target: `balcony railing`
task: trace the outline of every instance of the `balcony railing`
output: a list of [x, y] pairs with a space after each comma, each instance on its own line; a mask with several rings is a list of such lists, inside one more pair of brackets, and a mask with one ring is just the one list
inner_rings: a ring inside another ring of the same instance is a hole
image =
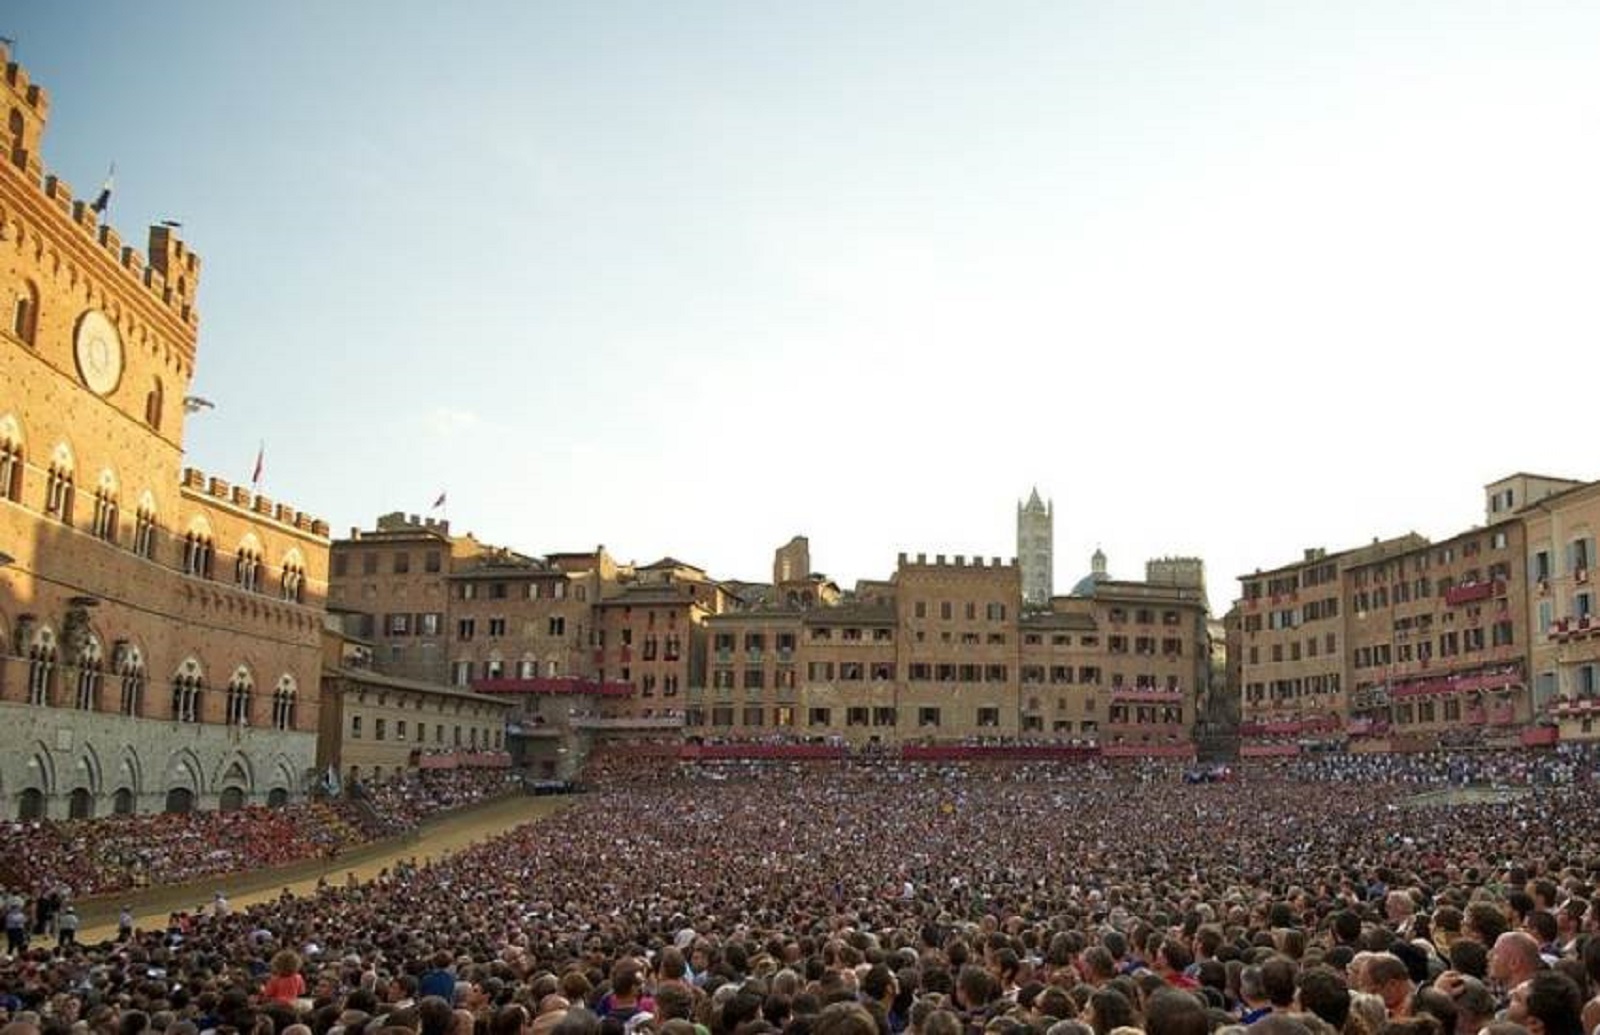
[[1451, 607], [1505, 595], [1506, 583], [1502, 580], [1488, 580], [1486, 581], [1468, 583], [1451, 587], [1445, 594], [1445, 602]]

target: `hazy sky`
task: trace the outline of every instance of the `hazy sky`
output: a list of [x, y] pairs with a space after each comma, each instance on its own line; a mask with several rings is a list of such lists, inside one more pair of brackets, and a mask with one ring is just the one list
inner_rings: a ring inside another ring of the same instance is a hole
[[1117, 577], [1139, 577], [1149, 555], [1200, 554], [1219, 610], [1237, 595], [1239, 573], [1411, 530], [1442, 537], [1482, 521], [1482, 484], [1517, 469], [1592, 479], [1600, 474], [1594, 382], [1600, 242], [1600, 6], [1592, 3], [822, 2], [65, 2], [8, 3], [0, 29], [53, 100], [45, 163], [88, 197], [117, 162], [112, 222], [139, 242], [149, 222], [174, 217], [205, 261], [197, 392], [217, 404], [188, 423], [190, 463], [244, 482], [265, 439], [264, 491], [329, 519], [339, 534], [388, 510], [424, 511], [445, 490], [453, 527], [533, 553], [606, 545], [622, 561], [671, 554], [727, 577], [766, 579], [774, 546], [807, 533], [815, 567], [845, 582], [888, 575], [898, 551], [1013, 555], [1015, 502], [1035, 484], [1056, 502], [1056, 590], [1066, 591], [1102, 545]]

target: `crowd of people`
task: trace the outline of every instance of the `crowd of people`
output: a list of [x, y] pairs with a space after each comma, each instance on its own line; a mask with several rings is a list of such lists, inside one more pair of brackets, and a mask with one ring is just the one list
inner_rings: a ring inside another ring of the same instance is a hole
[[49, 892], [79, 898], [191, 881], [333, 856], [376, 838], [414, 829], [427, 818], [519, 789], [506, 769], [440, 769], [400, 775], [365, 787], [357, 798], [306, 801], [275, 808], [251, 806], [240, 809], [122, 815], [74, 821], [20, 820], [0, 823], [0, 886], [32, 895]]
[[327, 883], [314, 895], [176, 918], [171, 926], [92, 946], [33, 944], [0, 962], [0, 1007], [15, 1024], [5, 1035], [198, 1035], [944, 1035], [1232, 1035], [1589, 1035], [1600, 1021], [1600, 784], [1579, 780], [1500, 800], [1400, 807], [1418, 791], [1415, 782], [1280, 779], [1266, 771], [1207, 785], [1172, 779], [1074, 779], [1041, 765], [964, 767], [826, 763], [707, 779], [666, 761], [608, 759], [569, 808], [445, 859], [415, 858], [367, 882]]
[[1415, 787], [1479, 786], [1523, 787], [1532, 785], [1557, 786], [1600, 779], [1600, 751], [1591, 743], [1568, 743], [1551, 750], [1444, 750], [1399, 754], [1330, 751], [1303, 754], [1287, 758], [1254, 759], [1244, 764], [1243, 770], [1296, 780], [1356, 783], [1406, 784]]
[[455, 769], [421, 769], [399, 772], [381, 781], [356, 785], [353, 796], [370, 804], [377, 819], [377, 833], [388, 834], [413, 829], [425, 820], [441, 813], [474, 805], [521, 789], [521, 776], [506, 768], [459, 768]]
[[124, 815], [77, 821], [21, 820], [4, 824], [0, 839], [6, 848], [7, 882], [17, 888], [38, 891], [59, 887], [81, 897], [158, 884], [182, 883], [211, 876], [282, 865], [322, 855], [363, 838], [358, 829], [334, 807], [321, 801], [276, 808], [252, 806], [236, 810]]

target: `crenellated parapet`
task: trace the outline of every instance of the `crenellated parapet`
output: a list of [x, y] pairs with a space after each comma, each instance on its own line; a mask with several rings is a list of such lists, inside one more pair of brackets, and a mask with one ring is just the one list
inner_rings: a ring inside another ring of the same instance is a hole
[[905, 551], [898, 554], [897, 568], [902, 572], [925, 571], [942, 571], [971, 570], [1004, 571], [1016, 569], [1019, 564], [1014, 556], [1007, 561], [999, 557], [992, 557], [986, 562], [982, 555], [965, 556], [959, 553], [948, 559], [945, 554], [937, 554], [931, 562], [926, 553], [918, 553], [913, 560]]
[[249, 513], [253, 517], [270, 521], [297, 532], [325, 539], [329, 537], [330, 527], [326, 521], [255, 492], [242, 485], [235, 485], [221, 478], [208, 476], [198, 469], [190, 467], [183, 470], [181, 488], [191, 495], [208, 498]]
[[[93, 206], [94, 198], [79, 199], [66, 181], [44, 169], [39, 152], [49, 112], [48, 93], [30, 81], [26, 70], [10, 58], [9, 49], [0, 43], [0, 61], [5, 69], [3, 87], [8, 115], [4, 150], [11, 166], [46, 205], [59, 211], [64, 219], [191, 331], [198, 327], [197, 295], [201, 268], [200, 258], [178, 237], [174, 226], [151, 226], [145, 253], [125, 243], [111, 226], [102, 224]], [[14, 214], [0, 208], [0, 239], [24, 233]]]

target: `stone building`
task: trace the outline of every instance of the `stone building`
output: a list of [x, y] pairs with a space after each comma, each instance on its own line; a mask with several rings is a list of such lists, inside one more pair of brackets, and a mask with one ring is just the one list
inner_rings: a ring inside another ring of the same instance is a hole
[[1517, 519], [1503, 519], [1497, 523], [1386, 556], [1368, 558], [1346, 566], [1340, 576], [1347, 605], [1345, 618], [1349, 697], [1347, 730], [1353, 746], [1387, 750], [1425, 750], [1443, 745], [1516, 744], [1533, 718], [1528, 672], [1527, 579], [1524, 569], [1524, 527]]
[[0, 48], [8, 138], [0, 178], [0, 466], [0, 634], [0, 796], [10, 814], [60, 816], [280, 803], [302, 794], [314, 769], [328, 532], [324, 522], [258, 493], [182, 467], [187, 397], [198, 346], [200, 260], [169, 226], [152, 227], [145, 253], [130, 246], [58, 177], [44, 175], [39, 148], [50, 110], [46, 93]]
[[349, 538], [332, 543], [328, 595], [330, 606], [350, 615], [348, 632], [373, 644], [375, 670], [397, 677], [436, 683], [446, 683], [451, 673], [450, 632], [447, 620], [450, 573], [458, 566], [476, 558], [486, 549], [471, 536], [453, 536], [447, 521], [397, 513], [380, 516], [372, 530], [351, 529]]
[[1321, 548], [1306, 549], [1300, 561], [1241, 577], [1242, 595], [1238, 605], [1239, 617], [1242, 754], [1294, 752], [1299, 739], [1341, 737], [1348, 708], [1346, 697], [1348, 687], [1346, 603], [1341, 580], [1345, 569], [1427, 546], [1426, 538], [1410, 534], [1360, 548], [1332, 554]]
[[513, 704], [505, 699], [438, 684], [387, 675], [371, 670], [369, 651], [359, 649], [339, 630], [328, 630], [323, 637], [322, 710], [317, 759], [318, 773], [337, 777], [329, 783], [342, 785], [354, 780], [377, 780], [417, 768], [509, 768], [511, 761], [506, 742], [507, 719]]
[[1294, 754], [1308, 746], [1337, 743], [1363, 751], [1415, 751], [1447, 746], [1533, 745], [1594, 736], [1595, 694], [1600, 676], [1600, 655], [1587, 634], [1595, 597], [1587, 585], [1599, 516], [1600, 483], [1517, 473], [1485, 486], [1485, 524], [1434, 543], [1414, 534], [1334, 554], [1316, 549], [1294, 564], [1242, 577], [1237, 652], [1229, 659], [1240, 675], [1243, 754]]
[[[1561, 742], [1600, 740], [1600, 613], [1597, 609], [1596, 538], [1600, 525], [1600, 481], [1576, 485], [1532, 499], [1520, 512], [1526, 543], [1527, 614], [1534, 713], [1556, 724]], [[1514, 485], [1490, 485], [1491, 507], [1496, 496], [1516, 498]]]
[[852, 599], [832, 606], [769, 606], [706, 617], [707, 682], [689, 689], [684, 732], [691, 736], [735, 740], [773, 735], [893, 744], [1018, 740], [1102, 744], [1115, 753], [1188, 752], [1197, 690], [1204, 685], [1210, 660], [1203, 589], [1193, 585], [1117, 582], [1105, 577], [1093, 585], [1097, 595], [1051, 599], [1046, 609], [1022, 610], [1020, 565], [996, 559], [901, 555], [892, 579], [859, 583]]

